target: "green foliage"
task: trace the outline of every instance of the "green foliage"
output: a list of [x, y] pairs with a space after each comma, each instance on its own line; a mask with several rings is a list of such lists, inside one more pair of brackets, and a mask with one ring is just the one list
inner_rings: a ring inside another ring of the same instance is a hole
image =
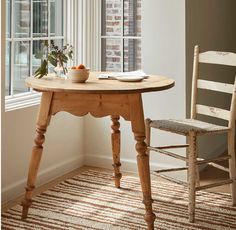
[[48, 64], [47, 60], [44, 59], [42, 62], [41, 66], [35, 71], [35, 73], [34, 77], [38, 78], [42, 78], [43, 76], [47, 75], [48, 71]]
[[63, 68], [63, 71], [65, 75], [67, 71], [67, 70], [65, 66], [64, 66], [68, 61], [70, 58], [72, 61], [73, 53], [73, 48], [72, 46], [67, 44], [68, 45], [63, 46], [62, 49], [58, 49], [60, 48], [53, 43], [55, 42], [51, 40], [50, 44], [49, 46], [48, 41], [45, 41], [44, 43], [44, 47], [48, 49], [46, 50], [49, 50], [49, 53], [45, 56], [43, 51], [40, 51], [35, 54], [35, 58], [40, 59], [41, 59], [41, 65], [35, 72], [35, 73], [34, 77], [38, 78], [42, 78], [42, 77], [47, 75], [48, 71], [48, 65], [49, 63], [54, 66], [56, 67], [59, 63], [59, 66]]

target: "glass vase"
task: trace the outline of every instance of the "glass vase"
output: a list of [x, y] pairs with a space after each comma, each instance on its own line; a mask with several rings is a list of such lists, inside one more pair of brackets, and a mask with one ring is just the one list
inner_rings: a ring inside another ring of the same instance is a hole
[[54, 71], [57, 77], [63, 78], [67, 78], [67, 76], [64, 71], [62, 66], [61, 66], [58, 62], [57, 65], [54, 69]]

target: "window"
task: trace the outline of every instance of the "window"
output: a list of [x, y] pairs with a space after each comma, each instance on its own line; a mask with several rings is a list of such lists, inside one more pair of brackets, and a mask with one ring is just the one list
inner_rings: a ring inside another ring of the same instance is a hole
[[63, 21], [65, 14], [63, 8], [64, 0], [7, 0], [6, 3], [6, 68], [5, 91], [6, 99], [11, 99], [16, 96], [32, 94], [31, 93], [30, 89], [25, 86], [25, 78], [33, 75], [35, 70], [39, 67], [41, 61], [35, 57], [36, 53], [44, 48], [44, 42], [47, 41], [54, 40], [55, 44], [62, 46], [64, 38]]
[[131, 71], [141, 69], [141, 0], [102, 0], [102, 34], [101, 38], [102, 50], [102, 71]]

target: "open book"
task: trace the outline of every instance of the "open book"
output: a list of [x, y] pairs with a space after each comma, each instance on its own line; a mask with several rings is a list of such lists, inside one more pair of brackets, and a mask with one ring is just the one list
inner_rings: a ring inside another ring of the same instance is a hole
[[136, 70], [138, 71], [124, 72], [117, 72], [103, 73], [99, 75], [98, 74], [98, 79], [115, 79], [125, 77], [123, 78], [132, 77], [139, 77], [148, 78], [148, 75], [146, 74], [141, 70]]

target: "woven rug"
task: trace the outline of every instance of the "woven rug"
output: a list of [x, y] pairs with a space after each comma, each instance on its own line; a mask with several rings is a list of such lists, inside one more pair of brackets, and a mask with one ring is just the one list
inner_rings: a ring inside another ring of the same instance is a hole
[[[30, 230], [37, 229], [46, 229], [50, 230], [55, 229], [70, 230], [75, 229], [116, 230], [131, 229], [135, 230], [140, 229], [146, 229], [146, 224], [143, 218], [144, 212], [144, 207], [141, 201], [141, 190], [138, 178], [130, 176], [124, 176], [122, 179], [122, 189], [116, 189], [111, 178], [111, 173], [92, 170], [88, 170], [77, 176], [66, 180], [53, 188], [35, 197], [33, 204], [30, 209], [28, 217], [26, 221], [20, 221], [21, 208], [20, 204], [14, 207], [7, 212], [2, 214], [2, 229], [26, 229]], [[231, 206], [231, 200], [229, 195], [219, 194], [204, 192], [199, 192], [197, 197], [196, 218], [196, 223], [192, 224], [188, 223], [187, 216], [187, 191], [183, 186], [172, 183], [159, 181], [155, 176], [152, 181], [152, 186], [154, 202], [154, 211], [157, 216], [155, 223], [155, 229], [166, 229], [170, 230], [181, 229], [236, 229], [236, 208]]]

